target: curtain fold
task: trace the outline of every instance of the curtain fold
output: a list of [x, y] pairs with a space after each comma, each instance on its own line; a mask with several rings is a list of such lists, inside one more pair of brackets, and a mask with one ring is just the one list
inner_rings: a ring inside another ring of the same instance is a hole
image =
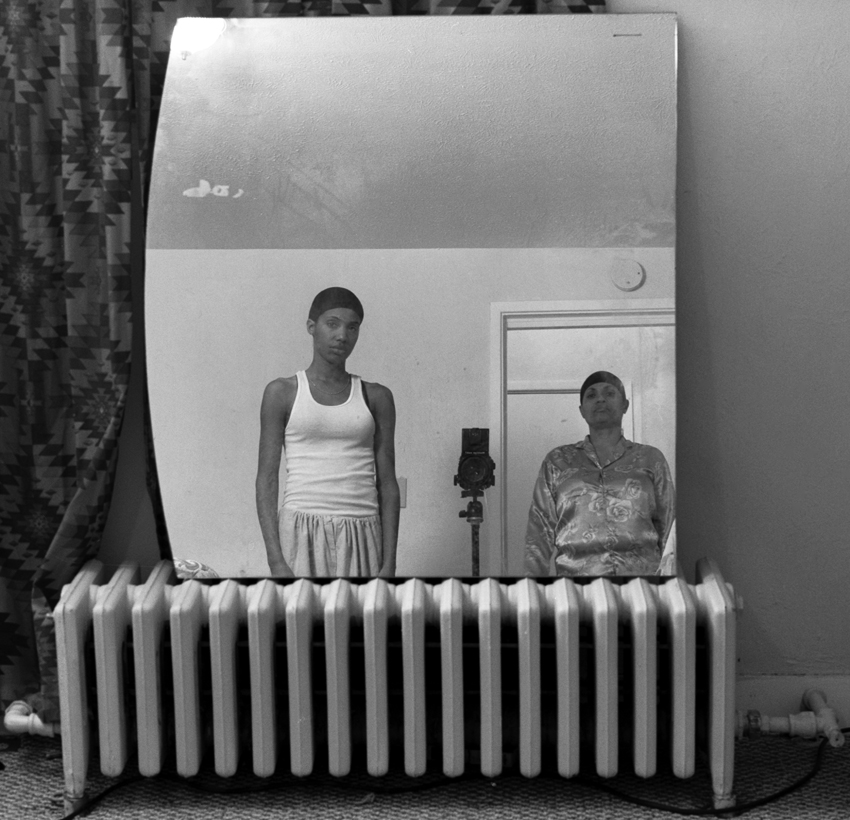
[[109, 505], [122, 415], [129, 377], [131, 320], [130, 261], [130, 177], [128, 69], [123, 40], [124, 18], [122, 8], [82, 2], [45, 4], [8, 0], [3, 12], [2, 115], [2, 231], [0, 235], [2, 354], [0, 361], [0, 396], [3, 461], [0, 471], [0, 619], [0, 698], [29, 696], [33, 706], [53, 720], [58, 719], [52, 613], [62, 587], [88, 558], [96, 555]]
[[97, 556], [110, 503], [130, 372], [133, 311], [140, 316], [142, 294], [131, 291], [131, 262], [144, 254], [144, 239], [133, 234], [133, 188], [145, 190], [173, 26], [181, 16], [246, 17], [349, 15], [568, 13], [605, 12], [605, 0], [1, 0], [0, 9], [0, 449], [0, 708], [17, 699], [26, 699], [46, 722], [59, 720], [52, 610], [64, 586], [88, 559]]

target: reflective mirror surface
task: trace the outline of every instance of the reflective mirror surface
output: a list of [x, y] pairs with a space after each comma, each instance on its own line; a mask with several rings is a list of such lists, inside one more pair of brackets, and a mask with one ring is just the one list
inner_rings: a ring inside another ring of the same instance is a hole
[[482, 575], [522, 574], [523, 531], [535, 475], [548, 449], [584, 435], [576, 388], [595, 369], [615, 370], [632, 392], [626, 435], [661, 448], [675, 473], [675, 258], [676, 26], [673, 14], [446, 19], [228, 19], [211, 46], [171, 54], [155, 149], [147, 235], [146, 298], [147, 367], [156, 458], [173, 554], [206, 563], [223, 576], [255, 576], [269, 573], [254, 502], [261, 400], [266, 383], [309, 366], [313, 347], [305, 326], [310, 302], [320, 289], [339, 284], [356, 292], [366, 313], [348, 370], [391, 389], [397, 406], [396, 468], [404, 493], [399, 539], [398, 575], [468, 576], [471, 565], [471, 526], [457, 514], [468, 504], [454, 484], [464, 427], [489, 427], [497, 484], [485, 492], [480, 542]]

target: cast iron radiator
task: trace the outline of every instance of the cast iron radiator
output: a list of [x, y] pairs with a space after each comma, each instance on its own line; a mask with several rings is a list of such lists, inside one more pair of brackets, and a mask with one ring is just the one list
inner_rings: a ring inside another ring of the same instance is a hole
[[315, 580], [227, 579], [178, 581], [170, 561], [161, 561], [142, 584], [137, 566], [125, 565], [112, 572], [91, 560], [64, 590], [55, 611], [66, 805], [83, 800], [93, 737], [97, 740], [103, 774], [120, 776], [134, 750], [143, 776], [157, 775], [168, 758], [184, 777], [198, 773], [206, 753], [221, 777], [232, 776], [243, 759], [260, 778], [284, 770], [303, 777], [319, 769], [341, 777], [359, 766], [376, 777], [398, 769], [413, 777], [440, 770], [449, 777], [471, 772], [494, 778], [509, 769], [533, 778], [551, 764], [565, 779], [587, 770], [609, 778], [626, 768], [645, 778], [667, 765], [682, 779], [694, 773], [697, 747], [707, 750], [716, 807], [732, 805], [735, 727], [735, 606], [733, 593], [711, 560], [699, 561], [695, 585], [681, 579], [413, 579]]

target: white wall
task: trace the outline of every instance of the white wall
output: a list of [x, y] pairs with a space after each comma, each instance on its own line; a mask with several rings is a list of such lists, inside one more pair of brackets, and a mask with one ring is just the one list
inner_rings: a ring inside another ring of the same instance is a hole
[[[677, 228], [679, 546], [689, 568], [700, 555], [712, 555], [745, 601], [739, 628], [740, 673], [747, 676], [844, 675], [850, 674], [850, 571], [847, 512], [850, 495], [850, 275], [850, 152], [850, 53], [847, 48], [850, 3], [831, 0], [805, 5], [786, 0], [609, 0], [611, 12], [677, 12], [679, 23], [679, 116]], [[841, 702], [845, 722], [850, 715], [850, 680], [827, 690], [832, 699]]]
[[[471, 564], [470, 526], [457, 515], [467, 504], [454, 484], [464, 427], [491, 427], [490, 303], [497, 302], [543, 303], [568, 296], [577, 303], [613, 300], [626, 304], [672, 297], [674, 273], [672, 249], [639, 248], [539, 249], [446, 249], [300, 250], [150, 250], [148, 256], [148, 329], [149, 382], [155, 447], [170, 540], [175, 556], [200, 560], [224, 575], [259, 576], [268, 571], [254, 503], [260, 401], [267, 382], [308, 366], [313, 351], [305, 325], [310, 302], [319, 289], [341, 283], [353, 289], [364, 303], [365, 316], [358, 344], [347, 365], [352, 372], [389, 386], [395, 396], [397, 474], [407, 479], [407, 504], [401, 515], [398, 562], [399, 575], [469, 575]], [[614, 259], [624, 258], [639, 259], [647, 271], [646, 283], [635, 294], [618, 290], [607, 274]], [[498, 533], [489, 538], [489, 525], [481, 533], [483, 572], [502, 575]], [[672, 379], [673, 355], [669, 348], [663, 356], [649, 352]], [[608, 363], [584, 357], [580, 369], [584, 376]], [[550, 374], [566, 377], [569, 368], [552, 360]], [[672, 422], [667, 432], [668, 452], [674, 439]], [[539, 460], [550, 447], [538, 442]]]

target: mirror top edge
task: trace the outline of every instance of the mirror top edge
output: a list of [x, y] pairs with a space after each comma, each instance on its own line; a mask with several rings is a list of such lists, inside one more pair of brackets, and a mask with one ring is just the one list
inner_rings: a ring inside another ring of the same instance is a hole
[[[626, 22], [635, 26], [651, 23], [666, 25], [675, 24], [678, 18], [677, 12], [671, 11], [653, 12], [609, 12], [601, 14], [539, 14], [477, 15], [470, 17], [461, 17], [450, 15], [329, 16], [265, 17], [219, 16], [230, 25], [246, 28], [262, 28], [297, 25], [339, 25], [347, 27], [358, 24], [375, 25], [399, 24], [406, 25], [442, 26], [458, 30], [468, 27], [511, 25], [548, 25], [598, 27], [615, 26]], [[199, 15], [180, 15], [177, 20], [199, 19]]]

